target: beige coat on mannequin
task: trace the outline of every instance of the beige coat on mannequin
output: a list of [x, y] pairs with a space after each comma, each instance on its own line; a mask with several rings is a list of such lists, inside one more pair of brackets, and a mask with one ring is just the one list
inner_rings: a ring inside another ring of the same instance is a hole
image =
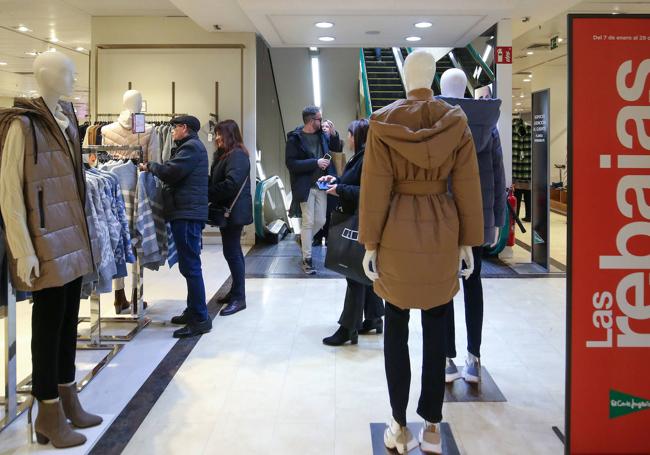
[[359, 241], [369, 250], [378, 250], [377, 266], [380, 277], [374, 283], [375, 292], [392, 304], [402, 308], [428, 309], [448, 303], [459, 290], [458, 269], [460, 246], [477, 246], [483, 243], [483, 223], [480, 181], [474, 145], [465, 115], [460, 108], [453, 108], [444, 102], [433, 99], [432, 90], [424, 88], [410, 91], [406, 100], [400, 100], [374, 113], [371, 119], [361, 184]]

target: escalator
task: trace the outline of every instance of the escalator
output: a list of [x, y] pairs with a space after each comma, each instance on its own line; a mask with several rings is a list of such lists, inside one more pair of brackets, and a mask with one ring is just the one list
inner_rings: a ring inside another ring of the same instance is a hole
[[401, 76], [392, 48], [381, 48], [381, 60], [378, 60], [375, 55], [375, 48], [364, 48], [363, 50], [371, 108], [373, 112], [399, 99], [403, 99], [406, 96]]

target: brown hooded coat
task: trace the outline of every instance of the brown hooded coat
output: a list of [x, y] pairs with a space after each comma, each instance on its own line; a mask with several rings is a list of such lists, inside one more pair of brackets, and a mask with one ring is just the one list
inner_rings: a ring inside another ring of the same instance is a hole
[[371, 118], [361, 182], [359, 241], [369, 250], [378, 250], [377, 266], [379, 278], [374, 284], [374, 291], [387, 301], [401, 308], [428, 309], [448, 303], [458, 291], [459, 246], [477, 246], [483, 244], [483, 219], [480, 180], [474, 142], [463, 111], [433, 98], [429, 88], [410, 91], [407, 100], [399, 100], [374, 113]]

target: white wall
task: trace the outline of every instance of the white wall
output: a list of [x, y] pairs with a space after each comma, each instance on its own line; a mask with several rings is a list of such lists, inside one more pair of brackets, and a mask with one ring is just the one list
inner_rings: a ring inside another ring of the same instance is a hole
[[276, 80], [279, 99], [286, 132], [293, 130], [297, 126], [303, 124], [301, 114], [304, 107], [314, 103], [312, 86], [311, 63], [307, 48], [271, 48], [271, 57]]
[[[256, 40], [255, 33], [227, 33], [207, 32], [188, 18], [180, 17], [93, 17], [92, 22], [92, 33], [91, 92], [90, 96], [91, 112], [98, 113], [98, 108], [119, 112], [122, 97], [129, 81], [133, 82], [133, 88], [140, 90], [148, 104], [148, 113], [158, 109], [166, 111], [171, 110], [171, 80], [177, 81], [176, 112], [192, 113], [203, 120], [213, 111], [214, 99], [214, 80], [220, 80], [220, 118], [233, 117], [243, 130], [245, 144], [252, 153], [256, 148]], [[243, 45], [243, 75], [241, 68], [240, 50], [226, 49], [139, 49], [135, 51], [115, 50], [101, 50], [96, 76], [95, 67], [98, 45], [164, 45], [172, 47], [177, 45]], [[246, 243], [254, 242], [254, 228], [250, 225], [246, 230]], [[251, 180], [255, 181], [255, 155], [251, 153]], [[239, 106], [243, 87], [243, 112]], [[100, 83], [95, 85], [95, 75]], [[214, 232], [210, 232], [208, 237], [214, 237]]]
[[343, 138], [345, 137], [347, 125], [357, 118], [358, 100], [359, 48], [329, 48], [320, 50], [321, 88], [324, 117], [332, 120]]
[[567, 88], [568, 72], [566, 64], [566, 57], [564, 59], [542, 65], [533, 69], [533, 78], [531, 83], [533, 92], [545, 89], [550, 89], [550, 147], [551, 151], [550, 162], [550, 181], [558, 181], [559, 177], [559, 173], [554, 167], [555, 164], [566, 164], [567, 146], [567, 123], [568, 119], [567, 104]]

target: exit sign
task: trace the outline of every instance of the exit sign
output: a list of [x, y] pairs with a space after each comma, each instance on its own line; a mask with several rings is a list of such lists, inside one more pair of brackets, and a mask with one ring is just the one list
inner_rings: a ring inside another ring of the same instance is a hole
[[550, 43], [550, 50], [554, 50], [554, 49], [558, 48], [559, 45], [558, 36], [555, 36], [551, 38]]

